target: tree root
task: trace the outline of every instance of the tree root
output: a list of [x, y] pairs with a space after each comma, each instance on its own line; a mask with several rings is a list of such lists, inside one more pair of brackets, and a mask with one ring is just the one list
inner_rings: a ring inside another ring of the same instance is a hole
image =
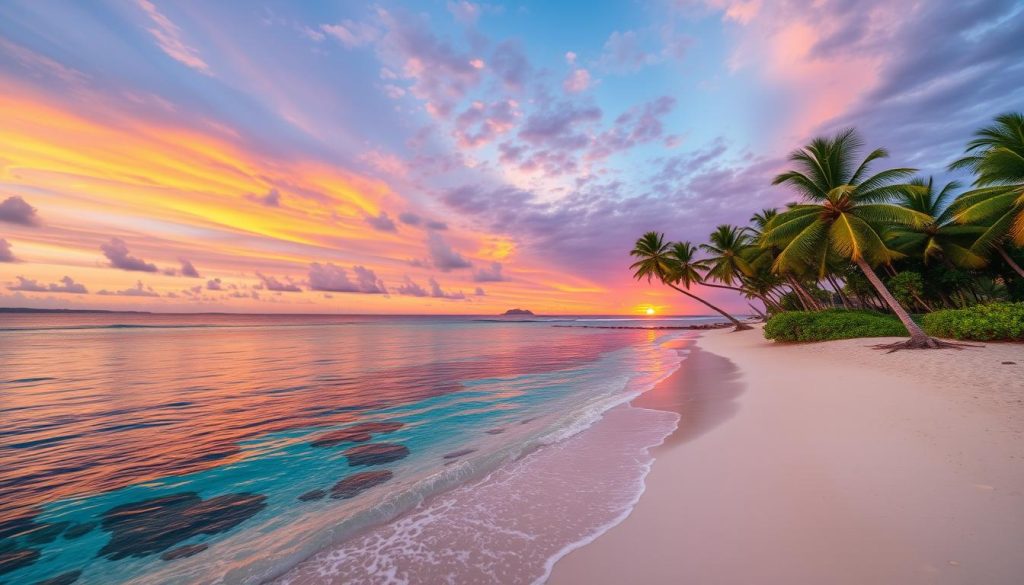
[[752, 326], [742, 323], [739, 324], [734, 327], [733, 332], [740, 331], [748, 330], [752, 330], [753, 328]]
[[949, 342], [929, 337], [923, 338], [912, 338], [905, 341], [887, 344], [879, 344], [871, 346], [873, 349], [888, 350], [887, 353], [892, 353], [900, 350], [909, 349], [961, 349], [971, 347], [983, 347], [985, 346], [962, 343]]

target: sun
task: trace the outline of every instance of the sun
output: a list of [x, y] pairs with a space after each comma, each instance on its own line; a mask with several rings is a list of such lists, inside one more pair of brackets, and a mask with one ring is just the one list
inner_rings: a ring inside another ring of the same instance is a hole
[[655, 309], [652, 307], [648, 307], [645, 311], [646, 315], [654, 315], [655, 313]]

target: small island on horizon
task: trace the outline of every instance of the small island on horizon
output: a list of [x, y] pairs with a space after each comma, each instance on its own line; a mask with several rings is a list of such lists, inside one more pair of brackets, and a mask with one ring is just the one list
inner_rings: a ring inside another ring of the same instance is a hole
[[535, 315], [532, 311], [518, 308], [513, 308], [515, 309], [510, 309], [504, 312], [502, 316], [533, 316]]

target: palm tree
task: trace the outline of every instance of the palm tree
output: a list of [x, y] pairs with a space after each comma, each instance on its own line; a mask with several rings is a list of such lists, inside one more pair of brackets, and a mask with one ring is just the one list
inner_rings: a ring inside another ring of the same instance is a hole
[[[748, 229], [729, 225], [719, 225], [709, 237], [709, 243], [700, 245], [699, 248], [709, 255], [704, 261], [707, 267], [706, 277], [703, 285], [716, 288], [723, 288], [740, 292], [748, 298], [757, 298], [765, 304], [766, 309], [777, 308], [771, 300], [756, 290], [748, 286], [748, 279], [756, 276], [756, 271], [751, 262], [762, 252], [754, 243]], [[712, 284], [706, 280], [712, 277], [723, 284]]]
[[976, 138], [968, 143], [965, 156], [950, 165], [951, 169], [969, 169], [977, 175], [973, 190], [962, 194], [954, 204], [955, 220], [960, 223], [984, 224], [987, 228], [972, 246], [972, 251], [980, 253], [990, 248], [995, 249], [1013, 270], [1024, 279], [1024, 269], [1013, 260], [1003, 246], [1007, 241], [1019, 247], [1024, 246], [1024, 113], [1007, 113], [996, 117], [995, 123], [976, 132]]
[[796, 168], [774, 177], [773, 185], [785, 184], [795, 189], [807, 203], [793, 205], [772, 219], [761, 238], [763, 246], [777, 246], [781, 248], [772, 267], [778, 271], [810, 267], [824, 276], [831, 255], [847, 259], [856, 264], [907, 329], [911, 339], [904, 343], [889, 345], [889, 349], [939, 347], [944, 344], [927, 336], [894, 297], [874, 271], [873, 265], [888, 264], [901, 255], [886, 246], [881, 234], [889, 225], [921, 226], [931, 218], [917, 211], [886, 203], [906, 190], [901, 181], [914, 173], [914, 169], [902, 168], [886, 169], [868, 177], [871, 162], [889, 156], [884, 149], [873, 150], [859, 164], [855, 162], [863, 143], [852, 128], [831, 137], [817, 137], [807, 146], [791, 153], [789, 160]]
[[[664, 235], [654, 231], [646, 233], [637, 240], [631, 255], [639, 259], [629, 267], [634, 271], [634, 277], [638, 280], [646, 278], [648, 282], [655, 278], [681, 293], [705, 305], [730, 321], [737, 331], [751, 328], [716, 306], [686, 290], [693, 284], [704, 281], [700, 271], [705, 268], [702, 262], [694, 259], [696, 249], [688, 242], [673, 243], [664, 241]], [[679, 287], [680, 282], [684, 288]]]
[[927, 264], [931, 260], [939, 259], [951, 266], [975, 269], [981, 268], [987, 264], [987, 258], [971, 250], [972, 243], [986, 228], [979, 226], [955, 224], [953, 209], [949, 206], [960, 184], [955, 181], [949, 182], [938, 192], [934, 191], [933, 178], [916, 178], [910, 181], [905, 192], [896, 197], [896, 203], [904, 207], [927, 215], [930, 219], [926, 224], [918, 226], [894, 226], [885, 234], [887, 242], [892, 249], [919, 257]]

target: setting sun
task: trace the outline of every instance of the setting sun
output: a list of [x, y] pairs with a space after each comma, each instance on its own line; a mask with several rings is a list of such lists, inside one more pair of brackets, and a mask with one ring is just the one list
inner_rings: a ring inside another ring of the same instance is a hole
[[655, 313], [655, 309], [652, 307], [648, 307], [645, 311], [646, 315], [654, 315]]

